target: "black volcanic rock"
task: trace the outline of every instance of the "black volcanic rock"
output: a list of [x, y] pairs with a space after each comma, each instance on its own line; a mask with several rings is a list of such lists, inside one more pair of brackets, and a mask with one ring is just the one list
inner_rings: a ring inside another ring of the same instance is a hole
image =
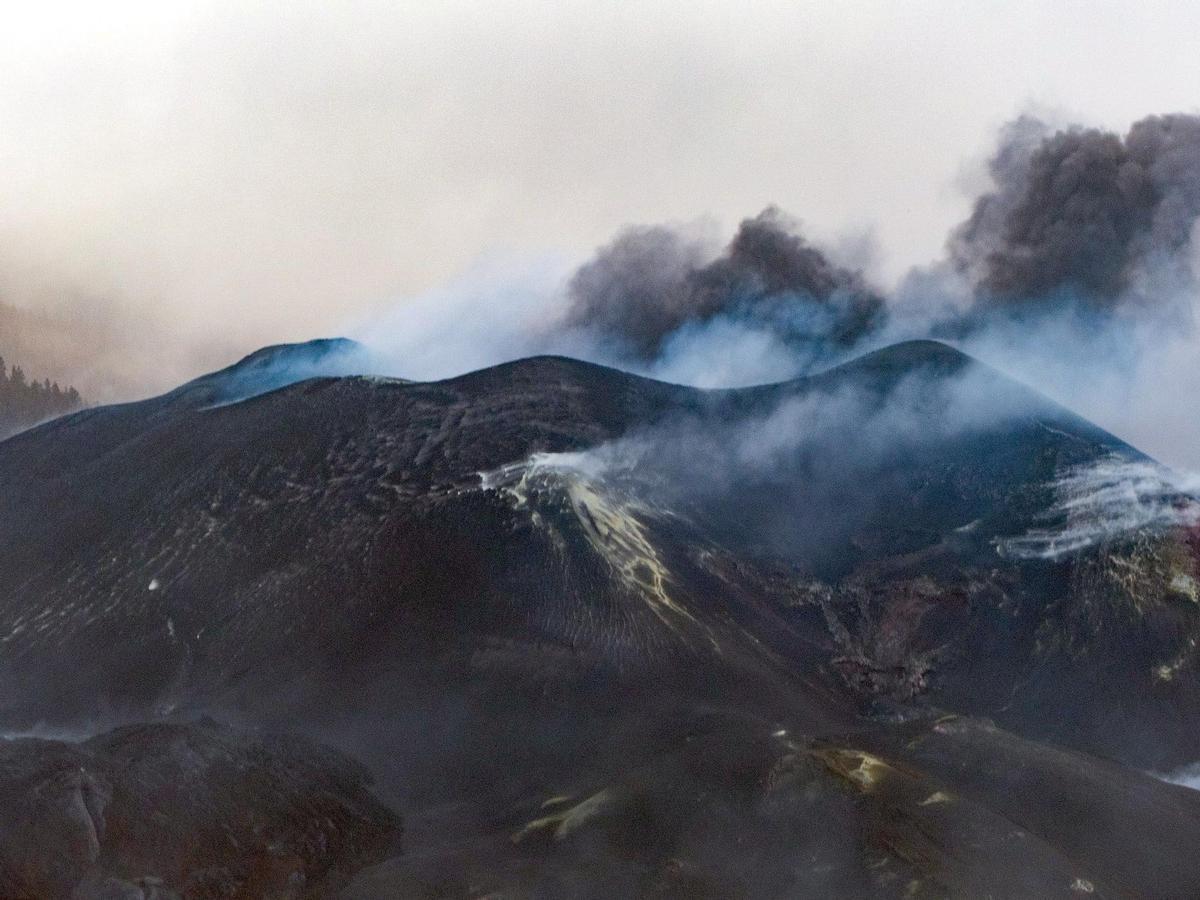
[[[1110, 530], [1077, 520], [1079, 473], [1153, 464], [1111, 435], [946, 346], [918, 341], [885, 349], [813, 378], [742, 390], [694, 391], [559, 357], [522, 360], [437, 383], [320, 376], [236, 402], [221, 373], [154, 400], [73, 414], [0, 444], [0, 724], [12, 728], [215, 714], [266, 728], [299, 730], [357, 757], [377, 776], [381, 798], [406, 813], [406, 854], [359, 876], [352, 895], [472, 896], [491, 890], [538, 896], [905, 896], [1186, 895], [1200, 868], [1150, 851], [1118, 857], [1096, 834], [1197, 839], [1196, 795], [1118, 765], [1160, 770], [1191, 761], [1200, 742], [1198, 539], [1181, 514], [1191, 498], [1163, 494], [1161, 517]], [[951, 740], [936, 723], [947, 715], [997, 722]], [[1086, 808], [1126, 818], [1126, 831], [1083, 821]], [[1022, 785], [1060, 783], [1067, 801]], [[105, 796], [80, 782], [65, 797]], [[996, 772], [1023, 772], [1006, 789]], [[1029, 871], [1002, 883], [1020, 858]]]
[[129, 726], [77, 743], [26, 738], [0, 741], [0, 897], [197, 897], [218, 898], [299, 897], [326, 894], [353, 872], [399, 849], [400, 820], [371, 796], [367, 772], [340, 755], [295, 738], [250, 736], [209, 722]]

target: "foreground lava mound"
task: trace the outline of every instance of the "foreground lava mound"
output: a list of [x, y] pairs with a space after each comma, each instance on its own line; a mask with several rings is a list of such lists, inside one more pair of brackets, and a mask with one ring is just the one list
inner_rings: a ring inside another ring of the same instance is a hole
[[171, 897], [177, 890], [188, 896], [299, 896], [340, 886], [348, 874], [399, 849], [400, 820], [369, 794], [369, 775], [348, 759], [293, 738], [247, 736], [207, 721], [188, 725], [152, 724], [124, 727], [78, 743], [28, 738], [0, 742], [0, 817], [0, 895], [7, 897]]
[[[10, 732], [118, 730], [79, 743], [10, 741], [0, 771], [0, 795], [22, 811], [0, 823], [0, 874], [31, 896], [233, 896], [1193, 897], [1200, 893], [1200, 793], [1151, 777], [1200, 757], [1200, 515], [1166, 470], [1100, 429], [950, 348], [929, 341], [896, 345], [809, 379], [725, 392], [686, 389], [567, 359], [531, 358], [433, 384], [354, 376], [353, 346], [324, 342], [269, 350], [157, 399], [77, 413], [0, 443], [0, 725]], [[155, 759], [154, 778], [189, 784], [187, 791], [123, 790], [120, 760], [139, 752]], [[229, 736], [202, 716], [239, 724]]]

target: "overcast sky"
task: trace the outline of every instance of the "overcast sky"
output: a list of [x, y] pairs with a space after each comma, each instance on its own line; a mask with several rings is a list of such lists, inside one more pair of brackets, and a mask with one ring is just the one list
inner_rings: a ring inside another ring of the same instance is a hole
[[[338, 332], [366, 311], [435, 287], [484, 256], [543, 255], [581, 259], [625, 223], [712, 219], [725, 229], [773, 202], [802, 220], [810, 234], [843, 247], [876, 244], [873, 272], [883, 283], [939, 254], [948, 229], [964, 216], [998, 126], [1023, 111], [1120, 129], [1149, 112], [1196, 111], [1200, 102], [1200, 4], [1188, 2], [687, 2], [488, 2], [186, 3], [5, 3], [0, 40], [0, 300], [85, 324], [121, 350], [122, 364], [91, 372], [95, 394], [157, 388], [261, 344]], [[140, 352], [151, 346], [163, 354], [150, 368]]]

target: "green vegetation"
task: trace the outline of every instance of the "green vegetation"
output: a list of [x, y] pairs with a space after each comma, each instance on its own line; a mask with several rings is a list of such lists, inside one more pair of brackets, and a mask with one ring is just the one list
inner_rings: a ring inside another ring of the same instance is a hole
[[0, 437], [4, 437], [45, 420], [75, 410], [83, 404], [80, 395], [74, 387], [61, 388], [58, 383], [45, 379], [41, 381], [28, 378], [21, 366], [15, 365], [10, 368], [0, 356]]

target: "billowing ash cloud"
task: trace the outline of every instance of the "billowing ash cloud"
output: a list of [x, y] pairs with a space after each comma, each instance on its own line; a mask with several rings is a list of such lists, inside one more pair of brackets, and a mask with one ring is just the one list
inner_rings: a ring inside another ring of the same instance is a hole
[[1124, 137], [1098, 129], [1073, 128], [1052, 132], [1037, 120], [1025, 116], [1007, 127], [989, 167], [996, 188], [976, 201], [971, 217], [950, 237], [952, 263], [965, 273], [981, 303], [1013, 306], [1067, 297], [1093, 310], [1111, 310], [1134, 299], [1160, 305], [1180, 288], [1195, 285], [1191, 258], [1194, 227], [1200, 215], [1200, 116], [1178, 114], [1148, 117], [1135, 123]]
[[569, 283], [567, 324], [613, 342], [633, 358], [646, 362], [656, 359], [680, 332], [724, 318], [773, 333], [785, 344], [810, 353], [826, 344], [843, 348], [852, 345], [882, 319], [884, 300], [867, 286], [860, 274], [837, 266], [799, 234], [794, 223], [773, 207], [756, 216], [743, 221], [728, 247], [715, 255], [708, 246], [667, 227], [634, 227], [624, 231], [575, 272]]

